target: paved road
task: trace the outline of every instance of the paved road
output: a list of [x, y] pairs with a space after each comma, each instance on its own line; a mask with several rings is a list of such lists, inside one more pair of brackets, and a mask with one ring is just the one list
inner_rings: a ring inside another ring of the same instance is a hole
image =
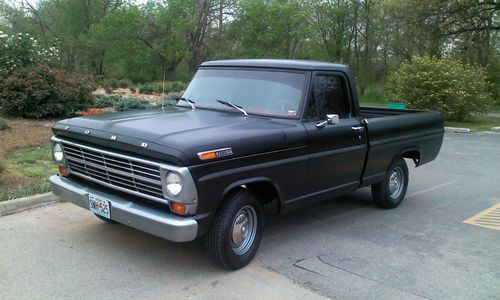
[[224, 272], [207, 260], [203, 250], [196, 243], [174, 244], [124, 226], [102, 223], [84, 210], [66, 203], [59, 204], [0, 218], [0, 299], [108, 299], [121, 297], [146, 299], [175, 298], [315, 299], [325, 297], [346, 299], [500, 299], [500, 231], [464, 224], [464, 220], [500, 201], [500, 134], [447, 134], [441, 154], [434, 163], [416, 169], [410, 168], [411, 181], [405, 202], [396, 210], [379, 210], [372, 205], [368, 188], [337, 199], [269, 220], [260, 250], [254, 262], [245, 269], [235, 272]]

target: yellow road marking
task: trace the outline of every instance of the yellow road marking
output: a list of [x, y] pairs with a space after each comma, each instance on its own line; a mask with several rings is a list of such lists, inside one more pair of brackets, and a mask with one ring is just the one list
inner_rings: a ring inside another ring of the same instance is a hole
[[464, 223], [483, 227], [500, 231], [500, 203], [497, 204], [479, 213], [464, 221]]

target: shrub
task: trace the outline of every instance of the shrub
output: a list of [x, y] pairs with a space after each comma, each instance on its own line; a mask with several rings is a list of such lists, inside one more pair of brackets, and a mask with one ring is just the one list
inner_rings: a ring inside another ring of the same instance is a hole
[[4, 130], [8, 128], [9, 128], [8, 122], [5, 119], [1, 118], [0, 119], [0, 130]]
[[181, 92], [185, 90], [187, 86], [184, 82], [180, 81], [172, 81], [166, 83], [166, 88], [165, 92], [169, 93], [174, 92]]
[[61, 70], [53, 69], [45, 65], [40, 65], [35, 67], [20, 68], [13, 71], [11, 75], [0, 82], [0, 106], [5, 113], [10, 115], [31, 118], [37, 118], [67, 116], [81, 110], [86, 110], [92, 103], [93, 98], [90, 87], [85, 83], [86, 78], [81, 76], [69, 73]]
[[124, 97], [120, 95], [96, 95], [96, 100], [93, 106], [97, 108], [101, 108], [114, 107], [117, 111], [138, 110], [147, 109], [153, 107], [148, 101], [136, 98], [130, 97]]
[[120, 97], [122, 98], [114, 102], [114, 108], [118, 111], [138, 110], [142, 110], [146, 109], [151, 108], [151, 106], [148, 101], [135, 98], [124, 97]]
[[114, 91], [114, 89], [109, 86], [105, 86], [107, 87], [104, 87], [105, 93], [108, 94], [112, 94]]
[[124, 89], [129, 87], [131, 84], [130, 80], [126, 79], [122, 79], [118, 81], [118, 85], [120, 88], [124, 88]]
[[92, 92], [97, 90], [98, 86], [97, 82], [96, 82], [95, 78], [89, 77], [86, 81], [86, 83], [88, 87]]
[[[139, 92], [144, 94], [161, 93], [163, 92], [163, 83], [161, 82], [150, 82], [152, 83], [147, 83], [143, 85], [139, 86]], [[180, 92], [184, 91], [185, 90], [187, 86], [184, 82], [180, 81], [170, 81], [165, 83], [165, 93]]]
[[143, 94], [152, 94], [154, 91], [154, 87], [152, 85], [148, 84], [143, 84], [145, 85], [140, 85], [139, 88], [139, 92]]
[[107, 93], [111, 94], [115, 89], [119, 88], [119, 82], [115, 79], [104, 79], [102, 83], [104, 88], [106, 92]]
[[120, 85], [119, 81], [116, 80], [116, 79], [113, 79], [109, 80], [109, 85], [112, 89], [116, 89], [120, 87]]
[[115, 102], [121, 99], [122, 97], [119, 95], [95, 95], [95, 101], [93, 105], [93, 107], [98, 108], [104, 108], [113, 107]]
[[27, 33], [19, 33], [15, 35], [8, 35], [0, 31], [0, 44], [2, 48], [0, 52], [0, 77], [6, 77], [18, 68], [34, 66], [44, 63], [50, 63], [48, 62], [59, 60], [59, 50], [54, 47], [46, 48], [40, 46], [37, 40], [32, 37]]
[[161, 105], [162, 103], [165, 107], [170, 106], [175, 106], [179, 100], [177, 99], [182, 96], [182, 93], [171, 93], [161, 98], [159, 103], [156, 104]]
[[134, 87], [130, 87], [129, 89], [131, 93], [135, 94], [137, 91], [138, 90]]
[[445, 119], [457, 121], [472, 120], [476, 116], [487, 112], [493, 103], [490, 91], [490, 83], [488, 83], [485, 70], [479, 67], [448, 59], [439, 59], [432, 57], [414, 58], [412, 63], [402, 63], [397, 71], [390, 75], [387, 82], [387, 90], [393, 101], [406, 103], [409, 108], [418, 108], [442, 111]]
[[162, 93], [163, 91], [163, 83], [161, 82], [155, 81], [157, 82], [154, 82], [150, 83], [150, 86], [152, 86], [154, 92], [157, 93]]

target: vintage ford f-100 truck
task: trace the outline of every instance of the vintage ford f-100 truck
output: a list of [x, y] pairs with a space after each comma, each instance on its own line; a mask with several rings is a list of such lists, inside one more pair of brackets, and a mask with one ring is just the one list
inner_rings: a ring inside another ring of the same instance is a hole
[[53, 126], [52, 150], [55, 163], [59, 165], [59, 174], [50, 177], [53, 192], [61, 198], [91, 211], [102, 220], [120, 223], [175, 242], [185, 242], [204, 237], [210, 255], [222, 266], [228, 269], [238, 269], [249, 263], [259, 247], [264, 227], [263, 205], [276, 200], [278, 213], [282, 213], [370, 186], [375, 204], [382, 208], [393, 208], [399, 205], [405, 196], [409, 178], [405, 158], [412, 159], [417, 167], [435, 159], [441, 147], [444, 132], [442, 116], [440, 112], [359, 107], [354, 78], [347, 66], [323, 62], [286, 60], [227, 60], [203, 63], [175, 107], [155, 110], [115, 113], [62, 120]]

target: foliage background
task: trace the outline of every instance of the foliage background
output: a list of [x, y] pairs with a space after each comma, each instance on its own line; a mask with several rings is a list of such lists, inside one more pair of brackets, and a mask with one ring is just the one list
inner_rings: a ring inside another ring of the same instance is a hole
[[67, 70], [111, 78], [125, 78], [137, 82], [161, 81], [165, 70], [168, 79], [187, 81], [202, 61], [226, 58], [289, 58], [316, 59], [348, 64], [356, 71], [362, 95], [374, 84], [382, 86], [387, 76], [403, 61], [411, 62], [414, 56], [446, 57], [488, 68], [489, 78], [498, 84], [499, 75], [498, 11], [500, 7], [498, 1], [478, 0], [302, 0], [173, 0], [151, 1], [141, 4], [125, 0], [56, 0], [24, 1], [0, 0], [0, 30], [9, 34], [28, 33], [46, 47], [56, 46], [61, 59], [53, 64]]
[[478, 115], [486, 113], [493, 104], [490, 93], [491, 88], [486, 79], [486, 72], [482, 68], [472, 65], [464, 64], [448, 59], [438, 59], [434, 57], [418, 57], [413, 60], [412, 64], [405, 62], [401, 64], [400, 68], [389, 76], [387, 85], [390, 98], [396, 101], [406, 103], [409, 108], [423, 108], [442, 112], [446, 120], [465, 121], [471, 121]]

